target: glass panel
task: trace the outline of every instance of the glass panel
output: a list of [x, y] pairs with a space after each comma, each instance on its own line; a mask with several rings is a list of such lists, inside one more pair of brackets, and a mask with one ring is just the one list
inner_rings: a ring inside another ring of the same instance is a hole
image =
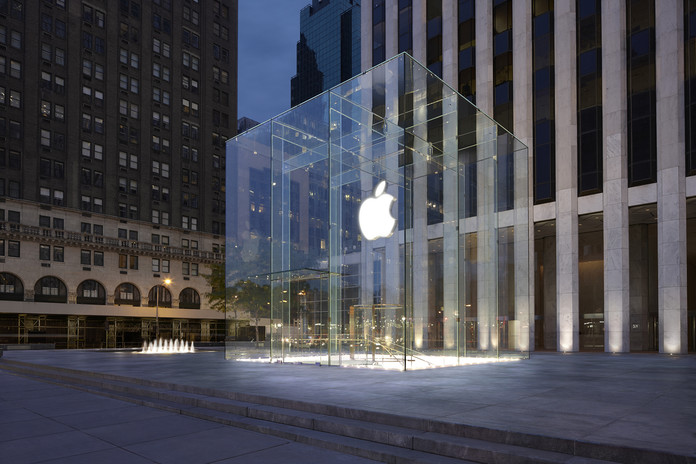
[[[226, 357], [283, 362], [408, 369], [462, 364], [473, 358], [526, 355], [529, 348], [529, 276], [514, 269], [528, 269], [528, 213], [527, 148], [419, 63], [404, 53], [227, 142], [228, 209], [227, 260], [228, 307]], [[240, 344], [241, 339], [264, 340], [264, 344]], [[431, 220], [431, 209], [438, 211], [437, 221]], [[504, 237], [505, 246], [499, 250], [499, 237]]]

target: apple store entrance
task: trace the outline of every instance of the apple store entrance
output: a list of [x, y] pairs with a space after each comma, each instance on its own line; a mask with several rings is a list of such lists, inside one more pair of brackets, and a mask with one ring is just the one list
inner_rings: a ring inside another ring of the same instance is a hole
[[[529, 300], [528, 150], [516, 138], [408, 55], [404, 53], [228, 141], [226, 163], [228, 325], [226, 355], [231, 359], [369, 367], [404, 370], [514, 359], [528, 356], [533, 320]], [[235, 343], [240, 319], [265, 327], [264, 346], [252, 354]]]

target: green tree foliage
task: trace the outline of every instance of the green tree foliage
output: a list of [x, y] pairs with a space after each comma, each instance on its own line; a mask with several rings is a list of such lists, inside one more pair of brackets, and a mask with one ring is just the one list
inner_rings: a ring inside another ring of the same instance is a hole
[[211, 274], [202, 274], [206, 280], [211, 289], [210, 291], [205, 294], [210, 303], [210, 307], [218, 311], [225, 311], [227, 307], [226, 302], [232, 300], [229, 300], [231, 288], [226, 289], [225, 282], [225, 265], [224, 264], [214, 264], [210, 265]]
[[233, 317], [228, 322], [235, 322], [235, 337], [237, 330], [238, 321], [238, 310], [247, 311], [254, 320], [256, 328], [256, 340], [259, 340], [258, 325], [259, 318], [270, 317], [270, 285], [261, 285], [251, 280], [241, 279], [232, 285], [225, 286], [225, 264], [212, 264], [210, 268], [210, 274], [203, 274], [211, 288], [210, 292], [206, 293], [206, 297], [209, 299], [211, 308], [220, 311], [233, 311]]
[[261, 285], [251, 280], [238, 280], [232, 288], [232, 297], [237, 305], [241, 308], [247, 309], [252, 318], [255, 322], [255, 331], [256, 329], [255, 339], [258, 343], [259, 339], [258, 325], [260, 317], [270, 317], [270, 285]]

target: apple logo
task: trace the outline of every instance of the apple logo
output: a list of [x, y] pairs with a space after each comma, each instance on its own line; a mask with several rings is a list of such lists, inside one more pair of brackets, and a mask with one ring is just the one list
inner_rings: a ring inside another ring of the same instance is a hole
[[391, 214], [391, 205], [395, 201], [395, 197], [385, 192], [386, 188], [386, 181], [383, 180], [377, 184], [374, 190], [374, 196], [370, 197], [363, 201], [359, 211], [359, 226], [364, 238], [369, 241], [379, 238], [388, 238], [393, 234], [397, 220]]

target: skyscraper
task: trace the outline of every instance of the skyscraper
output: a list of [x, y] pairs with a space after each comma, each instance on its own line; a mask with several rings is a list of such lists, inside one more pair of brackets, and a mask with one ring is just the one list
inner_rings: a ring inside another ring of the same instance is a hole
[[205, 294], [210, 290], [201, 274], [208, 272], [207, 266], [223, 262], [225, 222], [224, 141], [236, 132], [237, 0], [146, 1], [132, 0], [87, 2], [59, 0], [29, 1], [0, 2], [0, 103], [3, 107], [0, 131], [0, 343], [43, 341], [62, 347], [123, 346], [137, 344], [154, 335], [157, 321], [161, 335], [205, 341], [222, 337], [222, 315], [210, 309]]
[[[521, 245], [527, 247], [534, 258], [530, 270], [510, 265], [500, 269], [500, 278], [509, 282], [514, 273], [529, 272], [530, 288], [511, 288], [499, 295], [500, 308], [513, 308], [516, 295], [533, 294], [529, 347], [561, 351], [600, 350], [609, 352], [654, 351], [677, 354], [696, 350], [696, 184], [694, 96], [693, 91], [696, 1], [627, 0], [604, 2], [597, 0], [458, 0], [400, 0], [396, 2], [374, 0], [362, 3], [362, 71], [405, 50], [529, 146], [530, 244], [518, 244], [513, 227], [499, 238], [498, 256], [514, 257]], [[427, 188], [428, 236], [437, 241], [443, 203], [443, 179], [433, 176]], [[472, 170], [459, 204], [469, 205], [467, 216], [476, 217], [476, 171]], [[507, 185], [515, 172], [514, 164], [499, 158], [498, 183]], [[497, 197], [498, 211], [513, 213], [510, 198]], [[477, 289], [476, 272], [467, 277], [467, 288]], [[475, 249], [476, 233], [466, 236]], [[431, 111], [439, 111], [435, 100]], [[508, 319], [498, 321], [502, 328]]]
[[302, 9], [300, 13], [300, 39], [297, 44], [297, 74], [291, 79], [291, 106], [294, 106], [356, 75], [360, 70], [360, 3], [356, 0], [312, 0], [312, 4]]

